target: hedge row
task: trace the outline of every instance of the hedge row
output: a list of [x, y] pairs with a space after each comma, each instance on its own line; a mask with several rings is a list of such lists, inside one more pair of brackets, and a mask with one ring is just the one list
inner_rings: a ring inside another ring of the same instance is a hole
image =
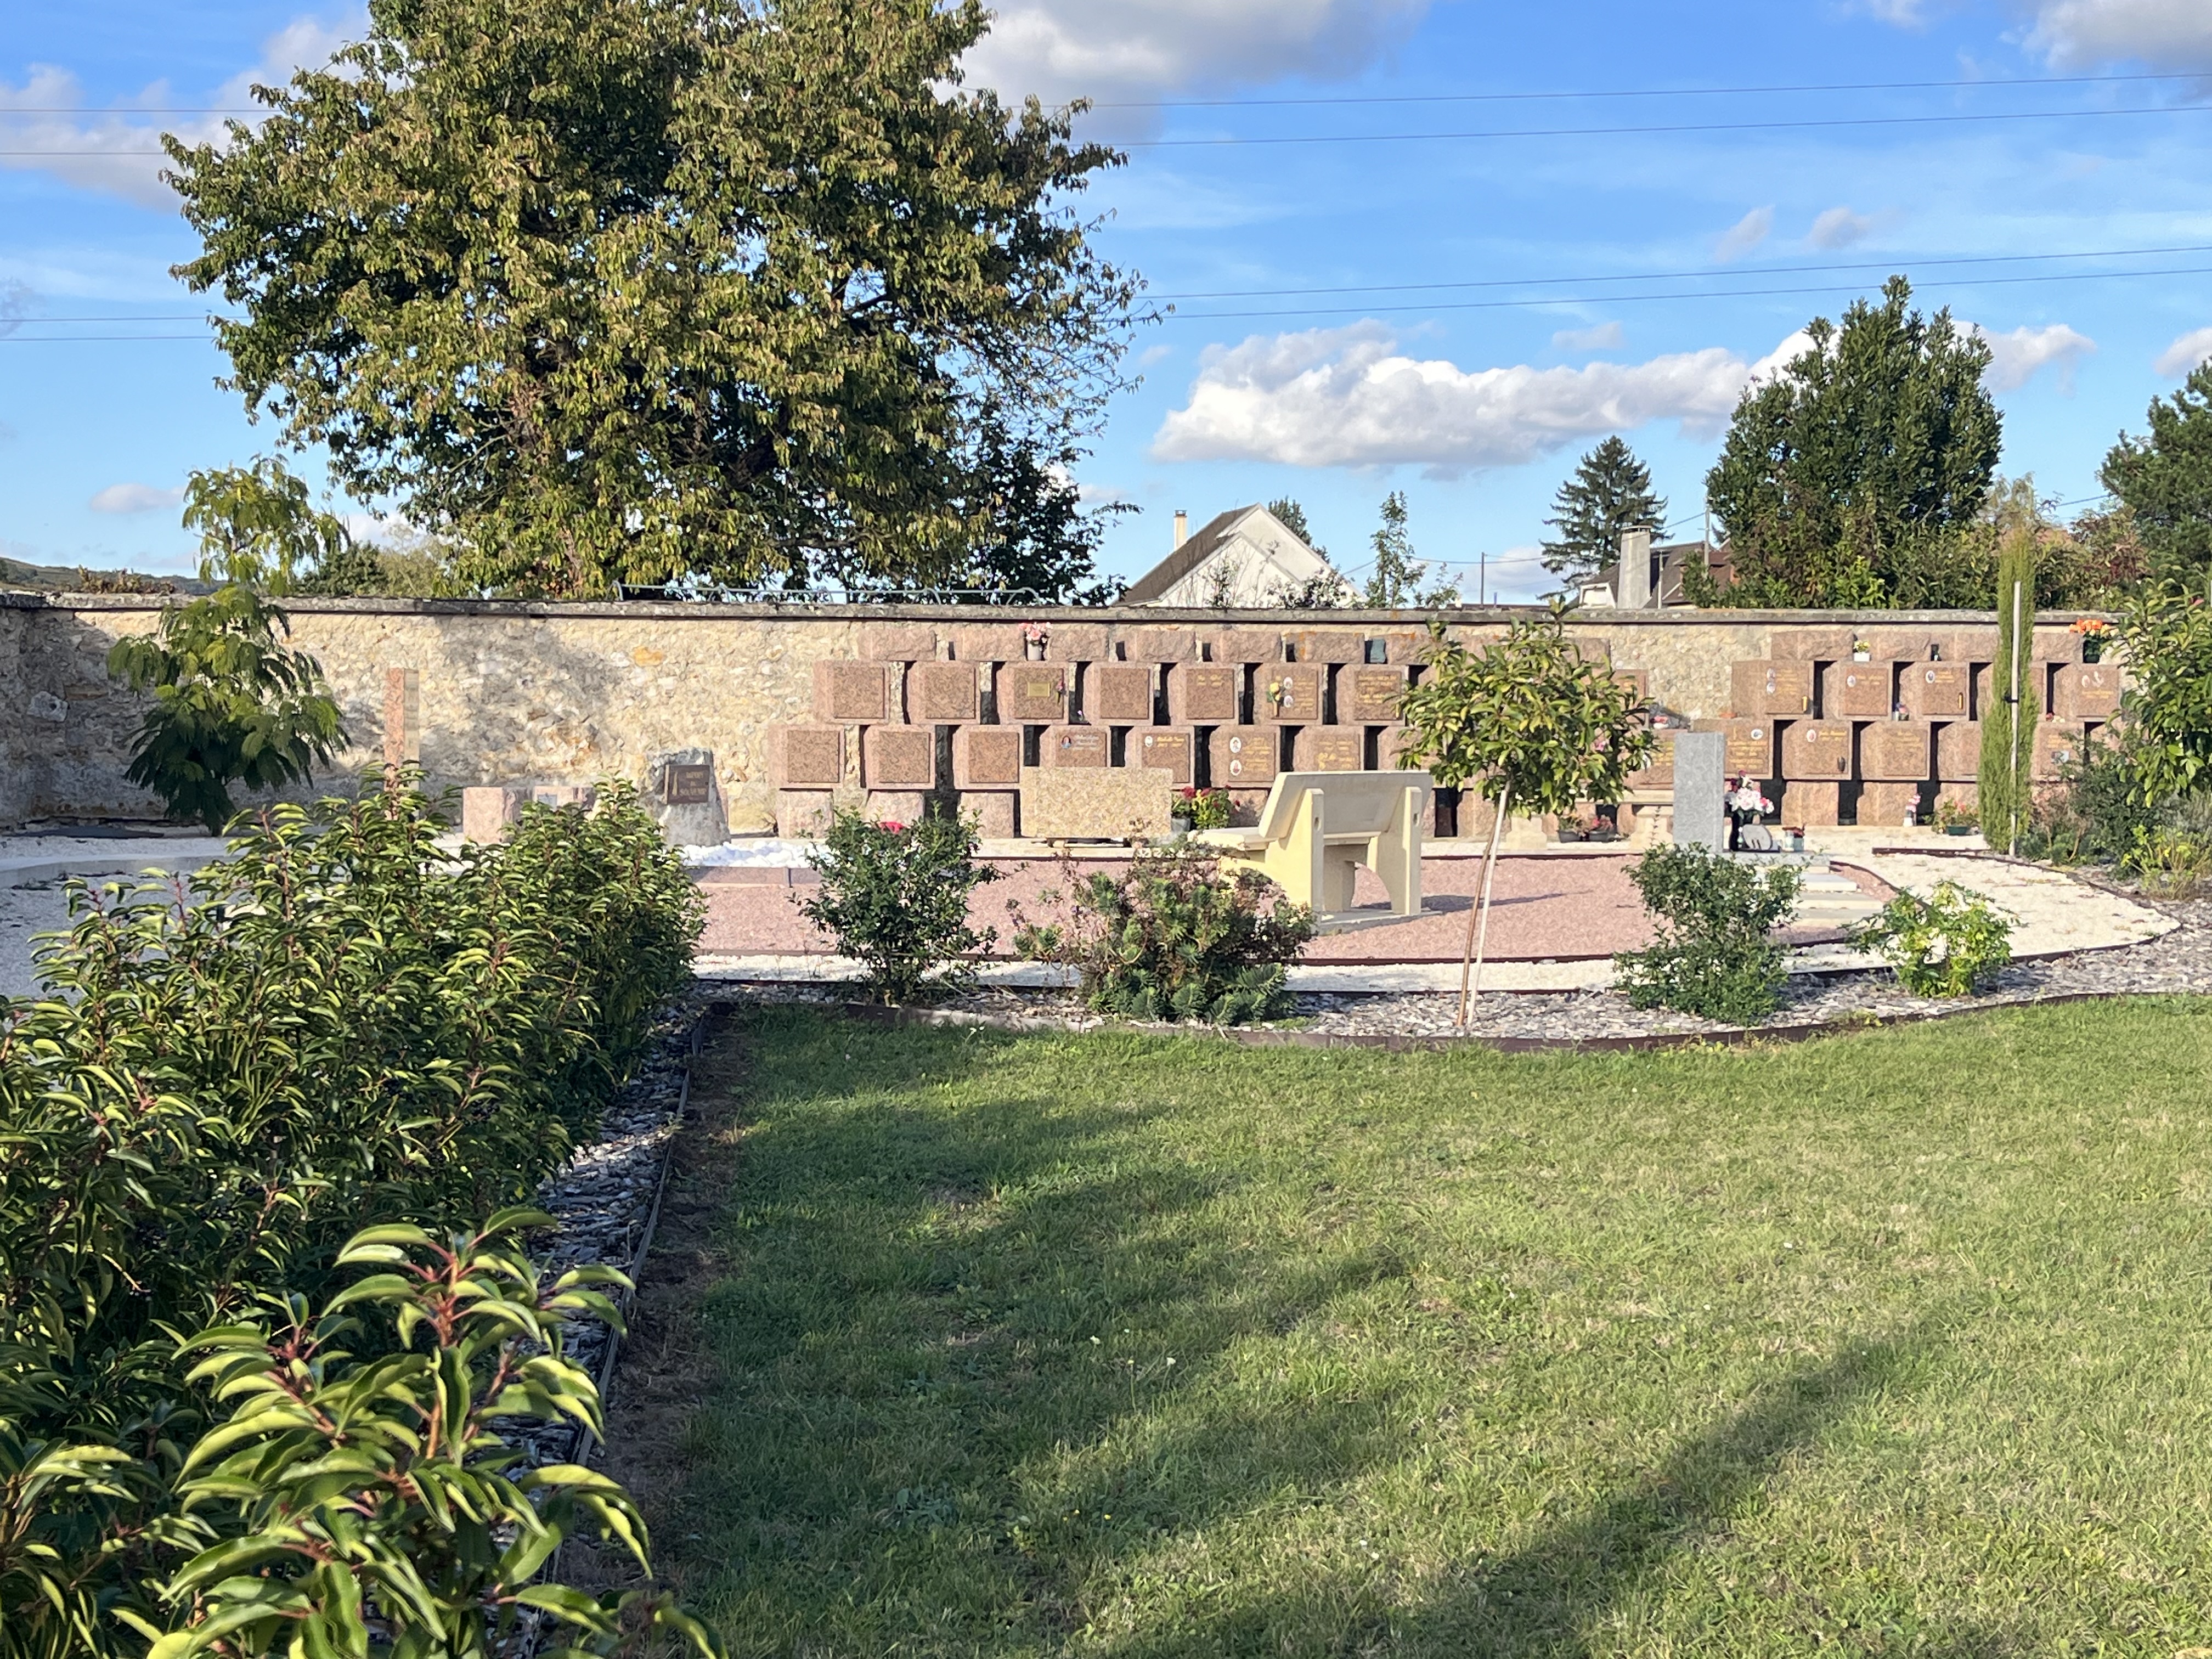
[[[132, 1624], [168, 1620], [149, 1588], [181, 1559], [175, 1488], [185, 1458], [222, 1409], [187, 1380], [179, 1340], [204, 1327], [267, 1319], [282, 1297], [320, 1299], [333, 1289], [345, 1239], [380, 1222], [451, 1230], [528, 1197], [590, 1129], [647, 1043], [656, 1011], [687, 981], [701, 901], [651, 817], [617, 785], [594, 811], [532, 810], [501, 845], [445, 850], [433, 803], [415, 791], [365, 788], [360, 799], [270, 809], [235, 843], [235, 859], [165, 887], [72, 891], [73, 927], [41, 951], [45, 998], [0, 1006], [0, 1655], [143, 1651]], [[62, 1447], [125, 1453], [98, 1480], [57, 1478], [50, 1454]]]

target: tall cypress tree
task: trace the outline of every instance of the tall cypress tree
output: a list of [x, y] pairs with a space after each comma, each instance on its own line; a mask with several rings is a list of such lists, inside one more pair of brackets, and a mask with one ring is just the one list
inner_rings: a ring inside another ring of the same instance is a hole
[[1668, 504], [1653, 489], [1650, 470], [1618, 435], [1609, 436], [1583, 457], [1574, 474], [1561, 485], [1554, 498], [1554, 514], [1545, 521], [1560, 530], [1559, 538], [1542, 543], [1546, 568], [1571, 580], [1589, 576], [1617, 556], [1621, 532], [1644, 526], [1656, 529], [1664, 521]]
[[2030, 805], [2033, 746], [2039, 699], [2032, 681], [2037, 538], [2033, 531], [2020, 526], [2007, 533], [1998, 552], [1996, 605], [1999, 635], [1997, 658], [1992, 667], [1990, 704], [1980, 711], [1982, 748], [1978, 768], [1978, 808], [1983, 831], [1990, 848], [2014, 851]]

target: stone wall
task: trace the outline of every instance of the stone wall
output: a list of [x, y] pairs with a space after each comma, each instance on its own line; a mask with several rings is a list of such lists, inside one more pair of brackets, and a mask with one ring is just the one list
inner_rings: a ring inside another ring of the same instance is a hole
[[[1419, 637], [1425, 618], [1390, 612], [1220, 612], [1144, 609], [1063, 610], [361, 600], [293, 600], [294, 641], [319, 657], [341, 701], [352, 745], [342, 763], [356, 767], [384, 754], [389, 671], [411, 670], [419, 730], [404, 736], [434, 787], [500, 782], [588, 782], [607, 775], [641, 781], [655, 753], [692, 747], [712, 749], [733, 832], [768, 830], [776, 819], [770, 732], [815, 719], [815, 663], [846, 659], [1004, 659], [1009, 628], [1038, 621], [1067, 639], [1080, 630], [1102, 630], [1107, 653], [1141, 660], [1159, 630], [1265, 630], [1285, 641], [1285, 660], [1299, 660], [1298, 636], [1321, 631], [1389, 640], [1391, 661]], [[104, 657], [117, 636], [151, 629], [160, 601], [134, 597], [0, 593], [0, 824], [39, 818], [152, 817], [155, 804], [122, 776], [143, 703], [107, 680]], [[1590, 653], [1644, 675], [1650, 696], [1680, 716], [1710, 720], [1731, 714], [1735, 663], [1847, 658], [1854, 635], [1870, 637], [1878, 659], [1924, 658], [1930, 639], [1953, 641], [1945, 659], [1962, 663], [1994, 621], [1987, 613], [1674, 611], [1638, 614], [1590, 612], [1568, 625]], [[2039, 617], [2037, 654], [2056, 663], [2079, 659], [2067, 616]], [[1519, 611], [1492, 608], [1445, 613], [1469, 641], [1492, 635]]]

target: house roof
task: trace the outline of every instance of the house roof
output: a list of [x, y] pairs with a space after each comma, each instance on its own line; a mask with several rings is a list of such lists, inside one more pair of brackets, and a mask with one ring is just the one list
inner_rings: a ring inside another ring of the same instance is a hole
[[1126, 605], [1141, 605], [1157, 598], [1200, 565], [1227, 538], [1231, 530], [1244, 516], [1258, 509], [1256, 502], [1220, 513], [1192, 535], [1163, 561], [1133, 583], [1124, 592], [1120, 602]]
[[[1709, 573], [1717, 574], [1728, 566], [1725, 544], [1709, 545], [1700, 541], [1655, 545], [1651, 551], [1659, 570], [1653, 602], [1661, 607], [1687, 603], [1682, 597], [1682, 576], [1688, 558], [1701, 552], [1705, 555]], [[1576, 584], [1580, 588], [1603, 586], [1618, 594], [1619, 562], [1617, 558]]]

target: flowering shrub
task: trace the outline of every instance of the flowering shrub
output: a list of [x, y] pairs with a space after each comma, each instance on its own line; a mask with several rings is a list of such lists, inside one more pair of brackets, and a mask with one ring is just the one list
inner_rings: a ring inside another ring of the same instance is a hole
[[1178, 792], [1179, 814], [1188, 818], [1194, 830], [1202, 830], [1227, 828], [1233, 814], [1228, 790], [1220, 787], [1205, 788], [1184, 787]]
[[1916, 994], [1936, 997], [1971, 995], [2010, 958], [2008, 925], [2002, 914], [1986, 900], [1948, 881], [1939, 883], [1926, 898], [1903, 890], [1856, 931], [1856, 943], [1890, 961], [1904, 987]]
[[836, 939], [840, 952], [865, 964], [876, 991], [889, 1003], [911, 1000], [933, 972], [946, 984], [960, 976], [939, 972], [958, 958], [988, 947], [996, 932], [969, 926], [969, 897], [977, 886], [999, 878], [1000, 872], [974, 861], [978, 842], [973, 822], [946, 818], [925, 819], [916, 823], [874, 823], [850, 811], [838, 811], [821, 847], [808, 853], [809, 862], [822, 876], [817, 896], [800, 902], [801, 912]]
[[1656, 923], [1658, 937], [1650, 947], [1616, 956], [1620, 985], [1635, 1007], [1663, 1006], [1741, 1026], [1758, 1024], [1774, 1012], [1785, 975], [1784, 948], [1771, 934], [1792, 913], [1802, 880], [1796, 869], [1784, 866], [1762, 871], [1697, 846], [1655, 848], [1630, 867], [1630, 873]]

